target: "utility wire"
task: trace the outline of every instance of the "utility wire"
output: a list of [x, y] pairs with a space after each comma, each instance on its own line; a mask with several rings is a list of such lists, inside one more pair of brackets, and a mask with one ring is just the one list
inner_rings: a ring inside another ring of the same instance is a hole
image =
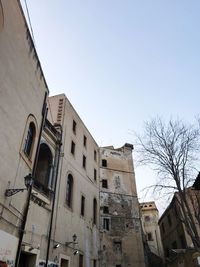
[[28, 7], [27, 2], [28, 1], [24, 0], [26, 10], [29, 23], [31, 33], [34, 45], [35, 46], [36, 46], [35, 41], [33, 30], [30, 17], [29, 11]]

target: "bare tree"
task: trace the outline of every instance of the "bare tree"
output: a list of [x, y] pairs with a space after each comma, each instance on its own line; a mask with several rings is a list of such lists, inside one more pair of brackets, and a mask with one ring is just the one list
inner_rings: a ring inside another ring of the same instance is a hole
[[[190, 201], [187, 195], [188, 188], [194, 180], [196, 170], [194, 166], [197, 166], [200, 149], [200, 133], [199, 122], [195, 125], [188, 125], [179, 120], [170, 120], [166, 124], [161, 118], [157, 118], [145, 123], [144, 132], [143, 136], [137, 136], [138, 142], [138, 147], [137, 149], [141, 157], [140, 162], [144, 164], [151, 164], [154, 170], [156, 170], [158, 174], [158, 179], [157, 184], [153, 185], [154, 191], [159, 191], [159, 192], [174, 194], [174, 192], [178, 192], [179, 198], [179, 204], [182, 210], [182, 221], [183, 221], [195, 247], [200, 247], [200, 238], [199, 234], [200, 216], [194, 216], [194, 213], [191, 209]], [[193, 204], [197, 205], [197, 202], [193, 200]]]

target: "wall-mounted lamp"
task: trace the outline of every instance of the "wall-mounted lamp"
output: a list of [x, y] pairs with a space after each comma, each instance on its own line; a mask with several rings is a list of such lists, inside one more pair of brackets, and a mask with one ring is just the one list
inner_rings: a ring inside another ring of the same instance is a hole
[[28, 174], [28, 175], [24, 177], [24, 181], [26, 188], [16, 189], [6, 189], [5, 194], [6, 197], [9, 197], [15, 194], [16, 194], [21, 191], [23, 192], [24, 190], [28, 190], [33, 183], [32, 175], [30, 174]]
[[75, 233], [72, 237], [73, 239], [73, 241], [67, 242], [64, 244], [67, 246], [70, 244], [79, 244], [76, 242], [77, 236]]
[[54, 249], [58, 248], [59, 246], [60, 248], [60, 243], [59, 245], [58, 243], [54, 245]]
[[79, 254], [79, 251], [78, 250], [74, 251], [73, 255], [74, 254], [75, 255]]

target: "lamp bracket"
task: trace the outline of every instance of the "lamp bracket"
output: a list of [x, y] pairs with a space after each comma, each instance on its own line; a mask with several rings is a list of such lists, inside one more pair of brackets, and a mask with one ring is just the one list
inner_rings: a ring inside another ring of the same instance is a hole
[[22, 188], [20, 189], [6, 189], [5, 194], [6, 197], [9, 197], [16, 194], [21, 191], [23, 192], [23, 191], [28, 189], [26, 188]]

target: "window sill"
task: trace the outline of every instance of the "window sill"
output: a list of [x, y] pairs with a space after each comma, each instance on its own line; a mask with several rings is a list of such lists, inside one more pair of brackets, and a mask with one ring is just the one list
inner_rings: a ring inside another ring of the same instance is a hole
[[44, 204], [50, 205], [51, 204], [50, 199], [46, 196], [45, 196], [38, 191], [33, 188], [32, 193], [33, 196], [38, 199], [42, 201], [40, 202], [46, 203]]

